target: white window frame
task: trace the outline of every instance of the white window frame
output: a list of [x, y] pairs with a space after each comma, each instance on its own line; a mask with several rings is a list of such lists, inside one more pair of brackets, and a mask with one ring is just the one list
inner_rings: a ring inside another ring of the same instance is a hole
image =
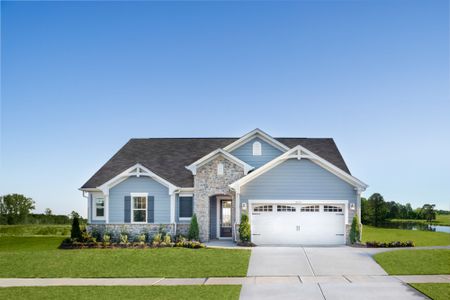
[[261, 142], [257, 141], [253, 142], [252, 146], [252, 150], [253, 156], [261, 156], [262, 154], [262, 146]]
[[[148, 221], [148, 193], [130, 193], [131, 199], [131, 204], [130, 215], [131, 213], [130, 219], [132, 224], [146, 224]], [[146, 203], [145, 212], [145, 221], [141, 222], [135, 222], [133, 217], [134, 215], [134, 211], [137, 210], [144, 210], [142, 209], [134, 209], [134, 198], [137, 197], [144, 197], [146, 198], [145, 203]]]
[[[192, 206], [194, 209], [194, 199], [193, 194], [179, 194], [178, 199], [178, 216], [180, 215], [181, 199], [183, 197], [191, 197], [192, 199]], [[189, 221], [193, 218], [191, 217], [178, 217], [179, 221]], [[195, 212], [192, 212], [192, 216], [194, 213]]]
[[217, 175], [221, 176], [224, 175], [224, 167], [223, 163], [219, 163], [217, 166]]
[[[104, 197], [94, 197], [93, 200], [93, 211], [94, 209], [93, 218], [95, 220], [106, 220], [106, 198]], [[101, 200], [99, 199], [103, 200], [103, 216], [98, 216], [97, 213], [97, 200]]]

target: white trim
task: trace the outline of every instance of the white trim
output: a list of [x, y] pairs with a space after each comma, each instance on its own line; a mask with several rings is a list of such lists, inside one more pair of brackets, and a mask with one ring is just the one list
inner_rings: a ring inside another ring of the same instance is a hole
[[220, 176], [224, 175], [224, 167], [223, 163], [219, 163], [218, 165], [217, 163], [217, 175]]
[[105, 219], [106, 219], [105, 221], [108, 225], [109, 221], [109, 195], [105, 195]]
[[230, 187], [237, 192], [240, 192], [240, 187], [246, 184], [261, 175], [278, 165], [289, 159], [300, 159], [304, 158], [308, 159], [329, 171], [350, 184], [357, 188], [361, 189], [363, 191], [369, 186], [363, 182], [355, 177], [354, 177], [307, 149], [299, 145], [281, 155], [254, 171], [231, 184]]
[[179, 193], [192, 193], [192, 195], [194, 191], [194, 187], [184, 187], [180, 188], [176, 191]]
[[255, 156], [261, 156], [262, 154], [262, 145], [259, 141], [255, 141], [254, 143], [253, 141], [252, 148], [252, 155]]
[[179, 195], [178, 193], [179, 197], [192, 197], [195, 195], [192, 193], [179, 193]]
[[197, 169], [202, 165], [212, 160], [215, 156], [220, 155], [232, 162], [243, 167], [244, 171], [244, 174], [249, 174], [247, 173], [251, 170], [255, 168], [251, 166], [238, 158], [227, 152], [221, 149], [217, 149], [199, 159], [188, 166], [184, 167], [187, 169], [191, 171], [193, 175], [196, 175]]
[[284, 152], [289, 150], [289, 148], [258, 128], [256, 128], [239, 139], [225, 147], [224, 150], [227, 151], [231, 152], [243, 144], [250, 140], [255, 136], [259, 137], [273, 146]]
[[[106, 220], [106, 197], [102, 196], [96, 196], [98, 197], [93, 197], [93, 211], [92, 220]], [[99, 199], [103, 200], [103, 216], [97, 216], [97, 200], [99, 200]]]
[[173, 194], [178, 188], [174, 185], [168, 181], [164, 179], [139, 163], [138, 163], [124, 171], [108, 181], [101, 185], [96, 188], [101, 191], [102, 191], [104, 195], [109, 195], [109, 190], [116, 185], [130, 177], [134, 176], [138, 177], [143, 176], [149, 177], [153, 179], [159, 183], [167, 187], [169, 191], [169, 195]]
[[[221, 206], [221, 200], [229, 200], [232, 202], [232, 196], [222, 195], [220, 196], [216, 196], [216, 238], [219, 239], [224, 240], [228, 240], [233, 239], [233, 235], [230, 237], [221, 237], [220, 234], [220, 228], [221, 210], [220, 212]], [[231, 211], [232, 213], [232, 209], [231, 207]]]
[[170, 195], [170, 223], [175, 223], [176, 209], [176, 197], [175, 193], [174, 193]]
[[[130, 223], [133, 224], [144, 224], [148, 223], [148, 193], [130, 193], [131, 202], [130, 215]], [[133, 216], [133, 214], [134, 210], [144, 210], [142, 209], [134, 209], [134, 201], [134, 197], [144, 197], [146, 198], [145, 203], [146, 203], [145, 212], [145, 221], [141, 222], [135, 222]]]
[[179, 217], [179, 221], [191, 221], [192, 218], [190, 217]]

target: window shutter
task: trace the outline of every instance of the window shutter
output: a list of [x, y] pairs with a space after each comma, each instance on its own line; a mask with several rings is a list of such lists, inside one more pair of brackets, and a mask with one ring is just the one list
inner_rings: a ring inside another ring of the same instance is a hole
[[148, 196], [147, 211], [148, 216], [147, 217], [148, 223], [154, 223], [154, 196]]
[[124, 199], [124, 223], [130, 223], [131, 221], [131, 196], [125, 196]]

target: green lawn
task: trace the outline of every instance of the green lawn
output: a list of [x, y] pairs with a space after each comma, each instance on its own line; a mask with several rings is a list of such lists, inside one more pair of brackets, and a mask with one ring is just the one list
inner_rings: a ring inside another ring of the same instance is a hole
[[81, 286], [37, 287], [24, 287], [0, 288], [0, 299], [65, 299], [69, 300], [88, 299], [165, 299], [169, 300], [182, 299], [190, 300], [201, 299], [238, 299], [241, 287], [230, 285], [228, 286]]
[[150, 249], [100, 249], [62, 250], [56, 249], [62, 238], [48, 237], [0, 237], [0, 277], [42, 277], [47, 278], [60, 277], [181, 277], [246, 276], [250, 252], [246, 250], [170, 248]]
[[375, 254], [374, 258], [389, 275], [418, 275], [431, 274], [429, 275], [438, 274], [450, 274], [450, 250], [446, 249], [434, 249], [430, 250], [398, 250]]
[[370, 241], [378, 241], [382, 242], [397, 241], [405, 241], [410, 240], [414, 241], [416, 246], [437, 246], [450, 245], [450, 233], [436, 232], [426, 231], [412, 230], [392, 229], [375, 227], [364, 225], [362, 232], [363, 233], [362, 240], [363, 242]]
[[66, 236], [70, 235], [70, 231], [71, 227], [70, 225], [40, 225], [28, 224], [26, 225], [0, 225], [0, 236], [38, 236], [43, 235]]
[[450, 283], [418, 283], [414, 284], [409, 284], [413, 287], [422, 293], [434, 300], [448, 300], [450, 297]]

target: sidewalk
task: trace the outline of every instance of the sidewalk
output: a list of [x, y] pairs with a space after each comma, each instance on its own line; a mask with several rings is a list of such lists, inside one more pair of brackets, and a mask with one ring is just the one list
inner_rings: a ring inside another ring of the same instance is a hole
[[345, 284], [360, 283], [450, 283], [450, 275], [414, 275], [392, 276], [373, 275], [371, 276], [355, 276], [297, 276], [275, 277], [222, 277], [200, 278], [10, 278], [0, 279], [0, 287], [29, 286], [124, 286], [175, 285], [240, 285], [244, 284], [248, 285], [259, 284], [267, 285], [274, 284], [287, 284], [328, 283], [345, 283]]

